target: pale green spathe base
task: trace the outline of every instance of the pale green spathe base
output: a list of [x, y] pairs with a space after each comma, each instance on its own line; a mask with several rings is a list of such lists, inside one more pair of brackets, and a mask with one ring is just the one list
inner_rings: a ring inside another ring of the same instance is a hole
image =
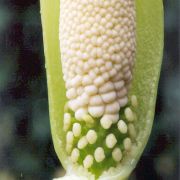
[[[135, 69], [131, 94], [135, 94], [138, 96], [139, 106], [139, 110], [137, 114], [139, 121], [138, 126], [141, 130], [137, 138], [139, 143], [137, 148], [133, 155], [124, 160], [125, 162], [121, 168], [117, 169], [117, 171], [105, 174], [103, 180], [114, 179], [122, 179], [127, 178], [134, 168], [139, 159], [148, 140], [151, 131], [154, 115], [155, 104], [161, 64], [163, 45], [163, 8], [161, 0], [136, 0], [137, 24], [137, 51]], [[55, 0], [51, 1], [47, 0], [41, 0], [41, 12], [43, 28], [43, 34], [45, 50], [46, 64], [48, 86], [49, 104], [51, 124], [51, 128], [55, 150], [63, 166], [67, 169], [72, 166], [71, 162], [68, 159], [65, 150], [65, 141], [64, 134], [62, 130], [63, 124], [64, 105], [66, 101], [65, 92], [65, 87], [64, 85], [60, 61], [59, 42], [59, 30], [58, 32], [59, 24], [59, 12], [60, 0]], [[78, 175], [82, 172], [77, 173]]]

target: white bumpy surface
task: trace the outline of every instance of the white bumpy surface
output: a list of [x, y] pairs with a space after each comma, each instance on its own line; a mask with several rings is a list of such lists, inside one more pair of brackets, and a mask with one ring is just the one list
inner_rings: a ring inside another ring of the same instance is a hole
[[85, 114], [89, 114], [94, 117], [101, 117], [105, 119], [107, 114], [108, 119], [114, 123], [118, 122], [119, 116], [119, 111], [121, 107], [126, 105], [128, 100], [127, 96], [132, 77], [132, 71], [134, 63], [135, 49], [135, 9], [134, 0], [61, 0], [60, 13], [60, 44], [61, 58], [63, 69], [63, 76], [67, 90], [68, 105], [75, 113], [76, 119], [81, 120]]

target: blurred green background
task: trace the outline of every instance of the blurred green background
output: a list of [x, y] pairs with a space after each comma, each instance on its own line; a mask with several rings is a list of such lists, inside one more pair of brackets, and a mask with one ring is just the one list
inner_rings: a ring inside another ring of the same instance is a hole
[[[50, 130], [48, 109], [47, 88], [44, 63], [41, 22], [40, 17], [38, 0], [0, 0], [0, 180], [49, 180], [59, 175], [59, 173], [63, 173], [59, 162], [53, 148]], [[178, 43], [179, 37], [179, 5], [178, 0], [164, 0], [165, 10], [165, 45], [163, 62], [159, 88], [157, 102], [155, 119], [152, 133], [146, 149], [130, 179], [133, 180], [174, 180], [179, 179], [179, 140], [180, 96], [180, 68]]]

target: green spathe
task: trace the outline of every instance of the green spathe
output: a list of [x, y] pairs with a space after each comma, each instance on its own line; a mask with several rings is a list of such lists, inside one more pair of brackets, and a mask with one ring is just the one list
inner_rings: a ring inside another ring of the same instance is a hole
[[[139, 133], [137, 139], [139, 143], [138, 147], [134, 153], [133, 157], [128, 157], [122, 167], [117, 169], [113, 174], [105, 174], [98, 179], [115, 179], [123, 179], [127, 178], [136, 165], [139, 159], [147, 142], [151, 131], [154, 115], [155, 104], [160, 71], [163, 47], [163, 6], [161, 0], [153, 0], [149, 1], [145, 0], [136, 0], [137, 32], [137, 47], [136, 60], [133, 78], [133, 82], [130, 94], [137, 94], [139, 103], [137, 112]], [[63, 122], [64, 107], [66, 100], [65, 92], [66, 92], [62, 74], [62, 71], [60, 62], [59, 39], [59, 14], [60, 0], [55, 0], [51, 1], [47, 0], [41, 0], [41, 11], [43, 30], [44, 47], [46, 62], [47, 79], [48, 83], [49, 107], [50, 112], [51, 128], [55, 150], [62, 164], [68, 173], [73, 173], [70, 161], [68, 161], [66, 152], [65, 151], [65, 135], [63, 131], [62, 132]], [[75, 174], [84, 176], [83, 172], [80, 170]], [[88, 177], [89, 180], [94, 177]]]

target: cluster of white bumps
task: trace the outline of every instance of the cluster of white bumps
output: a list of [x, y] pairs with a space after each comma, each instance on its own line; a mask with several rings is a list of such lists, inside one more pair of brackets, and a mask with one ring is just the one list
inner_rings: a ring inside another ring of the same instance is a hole
[[[121, 107], [126, 105], [128, 101], [127, 95], [129, 86], [132, 78], [132, 70], [134, 62], [135, 46], [135, 17], [134, 0], [61, 0], [60, 21], [60, 39], [61, 61], [62, 61], [64, 78], [67, 90], [66, 96], [69, 99], [68, 104], [71, 109], [75, 112], [75, 119], [82, 120], [84, 115], [89, 114], [94, 117], [102, 117], [102, 124], [107, 128], [113, 123], [117, 122], [119, 118], [119, 111]], [[106, 121], [112, 121], [108, 124], [105, 124]]]
[[[92, 129], [89, 129], [85, 135], [81, 135], [82, 128], [81, 124], [76, 122], [74, 123], [71, 122], [71, 116], [69, 113], [65, 113], [64, 116], [64, 130], [67, 131], [66, 138], [66, 149], [69, 154], [71, 151], [71, 159], [73, 163], [77, 162], [80, 156], [80, 150], [84, 149], [88, 144], [93, 145], [91, 144], [95, 144], [98, 138], [98, 135], [96, 131]], [[133, 123], [136, 119], [136, 115], [135, 114], [131, 109], [130, 107], [126, 107], [124, 111], [125, 118], [127, 122], [123, 120], [119, 120], [116, 124], [120, 134], [125, 134], [129, 133], [130, 137], [126, 137], [123, 141], [123, 144], [124, 148], [127, 152], [131, 150], [132, 144], [132, 142], [131, 137], [133, 140], [136, 136], [136, 130]], [[105, 138], [105, 143], [107, 148], [112, 149], [112, 158], [113, 158], [115, 162], [119, 162], [122, 158], [122, 152], [120, 148], [116, 146], [117, 142], [117, 138], [114, 133], [109, 133]], [[104, 150], [102, 147], [97, 147], [94, 151], [93, 155], [88, 154], [83, 161], [83, 163], [84, 167], [88, 169], [89, 168], [93, 165], [94, 160], [99, 163], [103, 161], [106, 158]], [[136, 108], [138, 104], [137, 103], [137, 99], [135, 95], [131, 96], [131, 104], [133, 108]], [[77, 148], [73, 148], [74, 139], [78, 137], [80, 137], [78, 140], [77, 144]], [[72, 132], [70, 129], [72, 123]], [[89, 118], [89, 116], [86, 117]]]
[[[124, 114], [128, 124], [119, 117], [120, 108], [128, 104], [128, 100], [127, 96], [132, 77], [132, 71], [134, 63], [135, 49], [135, 9], [134, 0], [61, 0], [60, 13], [60, 46], [63, 75], [67, 91], [66, 95], [68, 99], [68, 107], [75, 113], [75, 117], [78, 121], [82, 121], [93, 123], [95, 118], [100, 118], [100, 124], [105, 129], [109, 129], [113, 124], [117, 124], [117, 128], [121, 134], [129, 134], [132, 138], [136, 136], [136, 131], [132, 122], [136, 119], [135, 115], [129, 107], [125, 108]], [[67, 132], [66, 137], [66, 148], [67, 152], [71, 153], [71, 159], [74, 163], [78, 161], [80, 154], [80, 150], [84, 148], [89, 144], [95, 144], [98, 138], [98, 134], [95, 130], [91, 129], [83, 136], [81, 124], [77, 122], [72, 125], [72, 130], [69, 129], [72, 123], [70, 114], [65, 112], [64, 119], [64, 130]], [[105, 143], [107, 148], [112, 149], [112, 158], [118, 163], [122, 158], [122, 153], [120, 148], [116, 146], [117, 142], [117, 137], [112, 132], [105, 137]], [[106, 158], [104, 150], [101, 146], [96, 148], [93, 155], [89, 154], [84, 158], [83, 163], [84, 167], [88, 169], [92, 166], [94, 160], [97, 162], [101, 162]], [[131, 149], [132, 140], [128, 137], [123, 140], [124, 149], [128, 151]], [[137, 102], [136, 96], [132, 96], [131, 103], [136, 108]], [[79, 137], [77, 147], [73, 148], [74, 139]]]

